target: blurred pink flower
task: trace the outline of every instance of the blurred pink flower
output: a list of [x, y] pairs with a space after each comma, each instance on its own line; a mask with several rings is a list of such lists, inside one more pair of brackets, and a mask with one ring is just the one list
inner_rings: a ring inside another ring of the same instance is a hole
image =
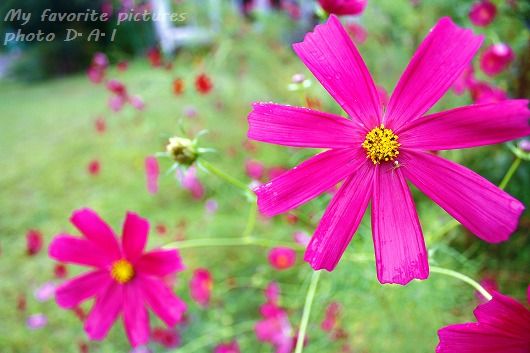
[[28, 255], [33, 256], [37, 254], [41, 251], [43, 244], [43, 237], [41, 232], [37, 230], [33, 229], [30, 229], [26, 234], [26, 250]]
[[258, 180], [262, 178], [264, 173], [265, 168], [263, 164], [261, 162], [253, 160], [247, 160], [245, 163], [245, 168], [247, 176], [251, 178], [251, 179]]
[[311, 238], [306, 232], [302, 231], [297, 231], [293, 233], [293, 240], [298, 244], [304, 247], [308, 247], [307, 246], [310, 242]]
[[237, 342], [238, 341], [232, 341], [232, 342], [220, 344], [215, 347], [214, 352], [215, 353], [241, 353], [239, 346]]
[[199, 268], [194, 271], [193, 276], [190, 282], [190, 290], [191, 298], [200, 305], [206, 308], [209, 304], [213, 287], [213, 279], [211, 273], [207, 269], [203, 268]]
[[59, 263], [54, 265], [54, 276], [59, 279], [66, 278], [68, 274], [68, 270], [65, 264], [64, 264]]
[[274, 268], [278, 270], [283, 270], [291, 268], [295, 264], [296, 260], [296, 251], [290, 248], [284, 247], [277, 247], [270, 250], [268, 256], [268, 260], [270, 265]]
[[497, 8], [491, 1], [487, 0], [481, 0], [476, 2], [472, 5], [469, 13], [469, 17], [472, 23], [476, 26], [481, 26], [481, 27], [489, 25], [493, 21], [495, 17], [497, 12]]
[[104, 1], [102, 5], [101, 6], [101, 13], [107, 15], [107, 21], [109, 20], [113, 13], [113, 6], [112, 1], [108, 0], [110, 1]]
[[205, 203], [205, 209], [207, 214], [212, 215], [216, 213], [218, 209], [218, 202], [214, 199], [207, 199]]
[[191, 193], [193, 198], [197, 199], [201, 199], [204, 195], [205, 191], [203, 186], [197, 176], [197, 171], [195, 167], [191, 166], [185, 171], [178, 169], [177, 172], [177, 176], [180, 181], [183, 188], [187, 190]]
[[98, 84], [102, 82], [105, 76], [105, 71], [97, 67], [91, 66], [90, 66], [87, 71], [87, 75], [90, 81], [96, 84]]
[[99, 174], [101, 169], [101, 162], [100, 164], [99, 160], [93, 160], [91, 161], [90, 161], [87, 167], [87, 170], [90, 175], [95, 176]]
[[106, 86], [108, 90], [114, 94], [122, 96], [126, 96], [127, 94], [127, 90], [124, 84], [118, 80], [112, 79], [107, 82]]
[[499, 43], [489, 46], [482, 54], [480, 60], [480, 66], [483, 72], [490, 76], [494, 76], [505, 70], [510, 63], [515, 59], [515, 55], [511, 47], [504, 43]]
[[517, 227], [524, 205], [487, 180], [470, 170], [433, 154], [429, 151], [467, 148], [505, 142], [530, 134], [528, 100], [509, 100], [495, 104], [471, 105], [429, 115], [424, 115], [446, 92], [470, 62], [482, 43], [483, 38], [455, 25], [450, 18], [441, 18], [418, 48], [392, 93], [387, 108], [383, 110], [375, 84], [359, 53], [337, 18], [332, 15], [328, 21], [307, 34], [303, 42], [294, 44], [294, 51], [347, 113], [348, 118], [305, 108], [255, 102], [248, 118], [248, 139], [292, 147], [321, 148], [327, 149], [255, 190], [259, 209], [264, 215], [272, 216], [289, 211], [309, 201], [343, 181], [324, 214], [306, 251], [304, 259], [316, 270], [325, 269], [330, 271], [335, 268], [357, 229], [370, 202], [377, 275], [380, 282], [405, 285], [414, 279], [426, 279], [429, 275], [427, 250], [408, 181], [417, 187], [473, 233], [485, 241], [495, 243], [506, 241]]
[[117, 112], [121, 111], [126, 101], [125, 97], [120, 95], [114, 95], [110, 97], [108, 103], [109, 107], [113, 112]]
[[46, 316], [43, 314], [38, 313], [40, 314], [34, 314], [29, 316], [26, 323], [27, 323], [27, 327], [32, 330], [34, 330], [39, 329], [44, 327], [48, 324], [48, 320]]
[[146, 183], [148, 192], [155, 195], [158, 191], [158, 180], [160, 171], [159, 170], [158, 160], [153, 156], [146, 157], [144, 162], [146, 175]]
[[486, 303], [479, 305], [474, 312], [477, 322], [452, 325], [443, 328], [438, 331], [439, 343], [436, 349], [436, 353], [480, 353], [484, 352], [495, 353], [523, 353], [530, 352], [530, 311], [513, 299], [493, 291], [493, 299]]
[[473, 84], [470, 88], [471, 96], [475, 104], [481, 104], [496, 103], [508, 100], [508, 96], [506, 92], [499, 88], [489, 84], [485, 82], [480, 81]]
[[162, 55], [159, 48], [157, 47], [153, 47], [149, 49], [147, 53], [147, 57], [152, 67], [153, 67], [157, 68], [162, 66]]
[[323, 321], [321, 323], [321, 329], [324, 331], [329, 332], [333, 330], [336, 326], [339, 314], [340, 314], [340, 305], [336, 302], [331, 302], [327, 307], [325, 313], [325, 317]]
[[107, 58], [106, 54], [105, 54], [101, 52], [98, 52], [94, 54], [91, 65], [98, 68], [103, 69], [103, 70], [107, 68], [109, 64], [108, 58]]
[[121, 72], [127, 71], [127, 70], [129, 66], [129, 62], [124, 60], [117, 63], [117, 70]]
[[141, 97], [137, 95], [133, 95], [135, 96], [130, 96], [128, 99], [129, 103], [137, 110], [142, 111], [145, 107], [145, 103]]
[[346, 25], [346, 29], [354, 43], [359, 44], [364, 44], [367, 39], [368, 35], [367, 31], [364, 27], [359, 24], [353, 22]]
[[54, 298], [56, 287], [56, 285], [52, 282], [47, 282], [45, 283], [35, 290], [34, 295], [35, 299], [40, 302], [44, 302]]
[[474, 75], [474, 70], [472, 65], [468, 65], [462, 72], [455, 81], [452, 86], [453, 91], [458, 95], [463, 94], [467, 90], [471, 88], [476, 82]]
[[157, 327], [152, 329], [151, 336], [151, 340], [167, 348], [175, 348], [180, 345], [181, 339], [179, 333], [174, 329], [169, 329], [162, 327]]
[[94, 122], [94, 126], [97, 133], [102, 134], [106, 131], [106, 122], [104, 118], [102, 117], [98, 117]]
[[367, 6], [368, 0], [318, 0], [321, 6], [326, 12], [330, 14], [341, 15], [357, 15], [363, 12], [366, 6]]
[[59, 306], [68, 309], [74, 308], [87, 299], [95, 297], [94, 305], [85, 322], [85, 331], [92, 340], [102, 340], [121, 313], [126, 333], [132, 346], [136, 347], [147, 343], [150, 335], [148, 314], [146, 304], [150, 307], [156, 315], [170, 327], [181, 321], [187, 305], [180, 299], [162, 282], [162, 278], [178, 271], [182, 271], [184, 267], [177, 250], [156, 250], [144, 252], [149, 230], [148, 221], [131, 212], [127, 213], [123, 226], [121, 244], [114, 232], [95, 212], [89, 209], [81, 209], [73, 213], [70, 220], [84, 237], [76, 237], [64, 234], [56, 235], [49, 248], [50, 257], [62, 262], [82, 265], [91, 267], [90, 271], [65, 283], [56, 289], [56, 300]]

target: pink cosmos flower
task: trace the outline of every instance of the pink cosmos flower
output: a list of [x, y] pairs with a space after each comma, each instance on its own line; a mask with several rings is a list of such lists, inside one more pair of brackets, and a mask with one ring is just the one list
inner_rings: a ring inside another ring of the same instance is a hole
[[120, 95], [114, 95], [109, 98], [108, 103], [109, 108], [114, 112], [118, 112], [121, 111], [126, 101], [125, 97]]
[[205, 192], [204, 188], [197, 176], [197, 171], [195, 167], [191, 166], [185, 171], [177, 170], [177, 177], [180, 181], [183, 188], [187, 190], [191, 193], [193, 198], [200, 199], [204, 196]]
[[34, 314], [29, 316], [26, 323], [28, 328], [32, 330], [34, 330], [39, 329], [44, 327], [48, 324], [48, 320], [46, 316], [43, 314], [38, 313], [40, 314]]
[[310, 242], [311, 238], [306, 232], [302, 231], [297, 231], [293, 233], [293, 240], [298, 244], [302, 246], [307, 247]]
[[324, 192], [341, 181], [342, 185], [331, 201], [306, 251], [305, 259], [315, 269], [333, 270], [350, 242], [371, 200], [372, 228], [378, 278], [381, 283], [405, 284], [414, 279], [426, 279], [429, 274], [427, 254], [421, 228], [407, 180], [416, 186], [472, 232], [485, 241], [495, 243], [506, 240], [515, 229], [524, 207], [520, 202], [477, 174], [455, 163], [432, 154], [427, 151], [474, 147], [503, 142], [530, 134], [528, 100], [509, 100], [493, 104], [472, 105], [429, 115], [424, 115], [444, 94], [467, 66], [482, 43], [482, 38], [457, 26], [448, 18], [441, 19], [417, 50], [393, 92], [386, 109], [382, 109], [376, 87], [359, 53], [337, 18], [332, 15], [326, 24], [320, 25], [301, 42], [294, 45], [295, 52], [347, 113], [347, 118], [304, 108], [267, 103], [255, 103], [248, 117], [249, 125], [248, 137], [258, 141], [295, 147], [324, 148], [328, 149], [255, 190], [260, 211], [265, 215], [273, 216], [295, 208]]
[[50, 257], [62, 262], [88, 266], [92, 268], [89, 272], [74, 278], [56, 289], [56, 300], [59, 306], [68, 309], [74, 308], [87, 299], [95, 296], [95, 303], [85, 322], [85, 330], [91, 339], [100, 340], [104, 338], [113, 324], [121, 313], [126, 333], [132, 346], [146, 344], [149, 339], [149, 319], [146, 306], [150, 307], [157, 316], [169, 326], [173, 326], [181, 320], [187, 304], [173, 294], [172, 290], [165, 285], [161, 278], [184, 269], [180, 256], [176, 250], [155, 250], [144, 252], [149, 230], [149, 222], [133, 213], [127, 213], [123, 226], [121, 243], [111, 228], [91, 209], [82, 209], [72, 213], [71, 222], [84, 235], [80, 238], [64, 234], [57, 235], [48, 249]]
[[39, 253], [42, 248], [43, 244], [43, 237], [41, 232], [37, 230], [32, 229], [27, 232], [26, 237], [26, 250], [28, 255], [33, 256]]
[[239, 353], [241, 352], [238, 344], [237, 341], [232, 341], [232, 342], [220, 344], [215, 347], [214, 352], [215, 353]]
[[108, 90], [114, 94], [122, 96], [126, 96], [127, 94], [127, 90], [124, 84], [118, 80], [112, 79], [107, 82], [106, 86]]
[[190, 292], [192, 299], [200, 305], [204, 307], [208, 306], [211, 298], [211, 294], [213, 289], [213, 279], [211, 274], [208, 270], [203, 268], [199, 268], [194, 271], [193, 276], [190, 283]]
[[91, 161], [90, 161], [87, 167], [87, 170], [90, 175], [95, 176], [99, 174], [101, 169], [101, 162], [100, 164], [99, 160], [93, 160]]
[[146, 157], [144, 164], [145, 164], [146, 177], [147, 189], [149, 193], [154, 194], [158, 193], [158, 179], [160, 171], [159, 170], [158, 160], [154, 156]]
[[363, 12], [367, 4], [368, 0], [317, 0], [321, 6], [326, 12], [330, 14], [341, 15], [357, 15]]
[[262, 178], [264, 173], [265, 168], [263, 164], [261, 162], [253, 160], [247, 160], [245, 163], [245, 167], [246, 173], [251, 179], [258, 180]]
[[472, 23], [476, 26], [481, 26], [483, 27], [489, 25], [494, 19], [496, 15], [497, 9], [495, 5], [491, 1], [487, 0], [480, 0], [482, 1], [475, 2], [472, 6], [469, 13], [469, 17]]
[[277, 247], [270, 250], [268, 256], [268, 260], [270, 265], [277, 270], [283, 270], [291, 268], [295, 264], [296, 260], [296, 251], [290, 248], [284, 247]]
[[490, 76], [494, 76], [505, 70], [510, 63], [515, 59], [515, 55], [511, 47], [504, 43], [499, 43], [489, 46], [482, 54], [480, 60], [480, 66], [483, 72]]
[[90, 81], [95, 84], [98, 84], [102, 82], [105, 76], [105, 70], [103, 70], [99, 68], [91, 65], [87, 71], [87, 75]]
[[512, 298], [494, 292], [492, 300], [477, 307], [474, 312], [477, 322], [452, 325], [438, 330], [439, 342], [435, 353], [525, 353], [530, 352], [530, 311]]
[[497, 87], [481, 81], [479, 81], [470, 85], [470, 90], [471, 96], [475, 104], [481, 104], [494, 103], [504, 101], [508, 99], [507, 93], [501, 89]]

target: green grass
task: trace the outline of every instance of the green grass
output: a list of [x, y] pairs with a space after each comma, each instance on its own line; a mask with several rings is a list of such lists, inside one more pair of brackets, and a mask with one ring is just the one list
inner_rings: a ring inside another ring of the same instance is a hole
[[[86, 340], [81, 323], [72, 313], [59, 309], [53, 302], [39, 303], [33, 297], [34, 289], [53, 278], [53, 262], [46, 257], [46, 249], [33, 258], [25, 255], [25, 232], [32, 228], [42, 230], [48, 245], [55, 233], [75, 231], [68, 221], [71, 211], [81, 207], [92, 207], [118, 231], [126, 210], [132, 210], [149, 219], [152, 225], [162, 223], [168, 226], [168, 236], [151, 234], [149, 247], [169, 243], [180, 231], [188, 239], [239, 237], [245, 228], [248, 204], [240, 191], [213, 176], [200, 172], [208, 197], [219, 201], [219, 212], [214, 216], [205, 215], [203, 201], [195, 201], [180, 187], [172, 176], [162, 176], [159, 194], [152, 196], [146, 192], [143, 162], [145, 157], [163, 149], [168, 136], [181, 134], [179, 125], [183, 125], [189, 137], [204, 128], [210, 131], [201, 139], [203, 146], [214, 148], [219, 152], [205, 156], [209, 161], [242, 181], [250, 182], [244, 173], [244, 162], [247, 157], [263, 161], [266, 165], [292, 167], [313, 152], [258, 144], [255, 155], [245, 151], [246, 117], [252, 101], [258, 100], [300, 105], [300, 95], [286, 90], [291, 76], [299, 71], [311, 76], [287, 47], [276, 40], [279, 35], [268, 26], [264, 33], [255, 33], [232, 19], [218, 44], [207, 51], [183, 51], [176, 57], [172, 71], [150, 68], [144, 60], [133, 61], [127, 73], [110, 70], [109, 76], [123, 80], [131, 93], [142, 95], [147, 105], [144, 112], [135, 112], [129, 107], [119, 114], [111, 114], [106, 107], [107, 91], [101, 86], [93, 86], [83, 75], [31, 85], [2, 81], [0, 91], [0, 149], [3, 153], [0, 177], [0, 345], [2, 353], [78, 352], [77, 343]], [[376, 280], [369, 220], [365, 220], [335, 272], [322, 274], [308, 328], [309, 343], [304, 352], [337, 351], [347, 341], [355, 351], [368, 353], [429, 352], [435, 350], [437, 329], [447, 324], [471, 319], [475, 301], [473, 289], [456, 280], [433, 273], [427, 281], [410, 283], [407, 287], [380, 285]], [[188, 269], [178, 276], [175, 292], [189, 302], [189, 324], [181, 329], [183, 344], [196, 344], [198, 352], [209, 352], [224, 336], [236, 335], [244, 352], [272, 352], [270, 348], [257, 342], [252, 331], [240, 333], [230, 329], [235, 325], [259, 320], [259, 304], [264, 302], [262, 290], [271, 279], [281, 283], [282, 304], [288, 308], [293, 326], [298, 327], [311, 270], [300, 258], [296, 268], [280, 273], [272, 270], [266, 262], [267, 249], [255, 247], [224, 247], [181, 250]], [[457, 270], [477, 278], [479, 271], [497, 277], [506, 293], [522, 297], [529, 275], [528, 218], [522, 221], [522, 230], [506, 244], [494, 246], [481, 243], [460, 229], [439, 237], [439, 230], [451, 218], [416, 192], [418, 210], [431, 254], [431, 263]], [[388, 15], [381, 21], [366, 21], [374, 36], [360, 49], [374, 75], [387, 89], [391, 89], [412, 52], [414, 39], [396, 30], [391, 32]], [[498, 147], [446, 154], [451, 158], [472, 166], [495, 182], [499, 182], [512, 159], [508, 148]], [[214, 298], [210, 310], [201, 309], [189, 300], [187, 283], [195, 267], [208, 267], [214, 274]], [[253, 234], [261, 238], [288, 241], [295, 230], [313, 231], [314, 227], [301, 224], [291, 225], [281, 216], [269, 220], [260, 217]], [[334, 342], [318, 328], [329, 301], [338, 301], [343, 308], [340, 323], [349, 335], [346, 341]], [[120, 323], [103, 343], [90, 343], [90, 352], [126, 352], [128, 345]], [[530, 176], [527, 163], [518, 171], [508, 190], [520, 198], [528, 197], [523, 186]], [[205, 96], [197, 95], [193, 88], [194, 75], [207, 72], [214, 82], [214, 92]], [[25, 325], [26, 316], [37, 311], [49, 315], [49, 326], [37, 331], [29, 331]], [[300, 209], [303, 215], [313, 215], [312, 222], [317, 221], [330, 197], [323, 196]], [[313, 79], [310, 95], [322, 98], [324, 110], [338, 112], [338, 108]], [[468, 99], [449, 93], [435, 110], [466, 104]], [[183, 96], [175, 97], [170, 88], [174, 77], [183, 77], [187, 89]], [[95, 133], [93, 122], [100, 114], [106, 118], [108, 129], [102, 136]], [[102, 167], [99, 176], [90, 176], [85, 169], [91, 159], [100, 159]], [[17, 296], [27, 296], [27, 312], [16, 311]], [[192, 105], [198, 112], [197, 118], [185, 118], [183, 110]], [[384, 14], [397, 14], [402, 10], [380, 7]], [[375, 18], [378, 12], [370, 8], [367, 19]], [[162, 160], [162, 171], [169, 169], [170, 163]], [[409, 29], [415, 25], [404, 20], [401, 25]], [[71, 276], [79, 271], [73, 266], [69, 266]], [[227, 283], [229, 279], [237, 281], [235, 288]], [[164, 351], [155, 344], [154, 351]], [[380, 55], [383, 42], [385, 56]]]

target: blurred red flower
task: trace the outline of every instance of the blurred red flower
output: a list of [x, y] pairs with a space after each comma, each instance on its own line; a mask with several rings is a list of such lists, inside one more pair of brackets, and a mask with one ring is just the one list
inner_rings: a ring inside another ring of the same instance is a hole
[[295, 264], [296, 260], [296, 251], [290, 248], [286, 247], [278, 247], [271, 249], [268, 255], [268, 260], [270, 265], [274, 268], [278, 270], [283, 270], [291, 268]]
[[211, 79], [204, 73], [197, 76], [195, 81], [195, 85], [197, 90], [200, 94], [207, 94], [212, 90], [213, 86]]
[[55, 278], [57, 278], [61, 279], [67, 277], [68, 273], [68, 270], [65, 264], [60, 263], [56, 263], [54, 267], [54, 274]]
[[167, 348], [175, 348], [180, 345], [181, 339], [179, 333], [174, 329], [169, 329], [161, 327], [157, 327], [152, 330], [151, 335], [151, 340]]
[[90, 161], [87, 167], [87, 170], [89, 174], [94, 176], [99, 174], [101, 169], [101, 163], [97, 160], [94, 160]]
[[33, 256], [40, 252], [42, 248], [43, 244], [43, 237], [41, 232], [37, 230], [32, 229], [27, 232], [26, 237], [26, 246], [27, 254], [31, 256]]

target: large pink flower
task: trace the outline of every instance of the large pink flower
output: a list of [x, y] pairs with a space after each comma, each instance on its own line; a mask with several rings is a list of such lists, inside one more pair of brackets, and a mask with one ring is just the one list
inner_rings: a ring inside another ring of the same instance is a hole
[[270, 216], [288, 211], [314, 198], [344, 180], [328, 207], [306, 251], [305, 258], [314, 269], [334, 269], [358, 227], [370, 200], [372, 215], [372, 229], [379, 282], [405, 284], [414, 279], [426, 279], [429, 273], [427, 254], [421, 228], [407, 180], [411, 182], [472, 232], [487, 242], [505, 241], [516, 228], [524, 205], [479, 175], [455, 163], [432, 154], [427, 151], [466, 148], [504, 142], [530, 134], [528, 100], [508, 100], [498, 103], [467, 106], [429, 115], [424, 115], [445, 93], [468, 65], [482, 42], [482, 38], [457, 26], [448, 18], [441, 19], [419, 47], [394, 90], [386, 109], [382, 108], [376, 86], [362, 58], [337, 18], [332, 15], [326, 24], [320, 25], [301, 42], [294, 45], [295, 52], [346, 112], [347, 118], [304, 108], [267, 103], [255, 103], [249, 117], [248, 137], [255, 140], [287, 146], [328, 149], [256, 189], [260, 212]]
[[144, 253], [149, 229], [149, 222], [133, 213], [127, 213], [123, 227], [121, 243], [111, 228], [91, 209], [83, 209], [73, 212], [71, 222], [84, 236], [80, 238], [64, 234], [56, 235], [49, 248], [49, 256], [59, 261], [93, 267], [90, 271], [63, 284], [56, 291], [56, 301], [61, 307], [69, 309], [77, 307], [82, 301], [95, 297], [95, 303], [85, 323], [85, 330], [91, 339], [99, 340], [104, 338], [121, 312], [126, 332], [132, 347], [147, 343], [149, 339], [149, 318], [146, 306], [150, 307], [159, 318], [169, 326], [173, 326], [180, 321], [186, 309], [186, 304], [174, 294], [162, 281], [162, 277], [184, 269], [180, 256], [176, 250], [155, 250]]
[[452, 325], [443, 328], [438, 331], [440, 342], [435, 352], [439, 353], [530, 353], [530, 311], [513, 299], [495, 292], [492, 300], [477, 307], [474, 312], [477, 322]]

